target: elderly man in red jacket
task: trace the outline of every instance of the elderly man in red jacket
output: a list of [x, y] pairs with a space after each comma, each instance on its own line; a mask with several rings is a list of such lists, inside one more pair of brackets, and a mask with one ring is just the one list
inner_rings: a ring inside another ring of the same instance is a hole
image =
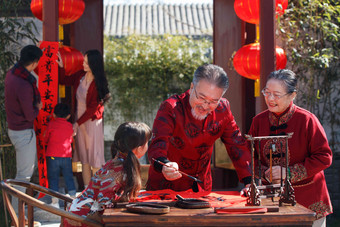
[[[148, 151], [149, 162], [153, 164], [149, 170], [149, 175], [147, 185], [147, 190], [171, 189], [175, 191], [181, 191], [192, 189], [195, 191], [210, 191], [212, 187], [211, 167], [210, 163], [214, 142], [220, 137], [232, 160], [239, 177], [240, 181], [246, 185], [250, 183], [251, 179], [250, 164], [250, 153], [245, 139], [243, 138], [231, 112], [228, 100], [222, 97], [228, 88], [229, 84], [228, 78], [225, 72], [221, 67], [211, 64], [207, 64], [197, 68], [194, 74], [193, 80], [189, 90], [180, 95], [175, 95], [164, 101], [161, 105], [159, 109], [153, 125], [153, 138]], [[187, 177], [183, 176], [178, 170], [186, 173], [199, 179], [204, 183], [198, 183]], [[167, 165], [161, 165], [158, 161], [165, 163]]]

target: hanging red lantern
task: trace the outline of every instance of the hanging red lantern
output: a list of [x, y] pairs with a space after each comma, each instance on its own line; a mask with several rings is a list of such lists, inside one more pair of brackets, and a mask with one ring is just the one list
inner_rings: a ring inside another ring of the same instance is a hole
[[[59, 0], [59, 24], [67, 24], [72, 23], [78, 19], [80, 18], [80, 17], [83, 13], [85, 8], [85, 4], [83, 0], [71, 0], [73, 1], [67, 0]], [[32, 0], [31, 3], [31, 10], [35, 17], [36, 17], [40, 20], [42, 20], [42, 8], [43, 0]]]
[[[260, 44], [258, 43], [253, 43], [244, 46], [237, 51], [233, 59], [233, 63], [234, 67], [238, 74], [247, 78], [255, 80], [260, 78]], [[277, 46], [276, 49], [276, 70], [285, 68], [287, 61], [287, 59], [285, 53], [283, 49]]]
[[284, 69], [286, 66], [287, 62], [287, 58], [285, 52], [282, 48], [278, 47], [276, 47], [276, 70], [280, 69]]
[[233, 59], [233, 64], [235, 69], [240, 75], [245, 77], [251, 79], [255, 80], [260, 78], [260, 51], [259, 53], [260, 48], [259, 43], [251, 43], [253, 44], [246, 45], [239, 49], [236, 53]]
[[70, 75], [82, 69], [83, 69], [83, 62], [84, 58], [81, 52], [76, 49], [72, 47], [67, 46], [63, 46], [59, 48], [59, 50], [64, 66], [65, 71], [65, 75]]
[[[249, 23], [255, 24], [259, 24], [259, 0], [235, 0], [234, 5], [234, 9], [238, 17], [243, 20]], [[276, 6], [275, 4], [276, 10], [276, 14], [279, 15], [283, 15], [284, 11], [288, 6], [288, 0], [276, 0]]]

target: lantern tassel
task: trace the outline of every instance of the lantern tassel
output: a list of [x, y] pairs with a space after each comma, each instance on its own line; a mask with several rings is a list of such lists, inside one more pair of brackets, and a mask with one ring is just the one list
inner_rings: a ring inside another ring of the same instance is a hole
[[260, 79], [256, 79], [254, 82], [254, 95], [255, 97], [259, 97], [260, 95]]
[[[64, 34], [63, 25], [59, 25], [59, 47], [62, 47], [63, 43], [62, 42], [64, 39]], [[66, 97], [65, 90], [65, 85], [60, 85], [59, 83], [59, 98], [64, 98]]]
[[65, 85], [59, 85], [59, 98], [65, 98], [66, 97], [65, 90]]
[[64, 34], [63, 25], [59, 25], [59, 39], [60, 41], [64, 40]]
[[255, 43], [259, 43], [260, 39], [260, 33], [259, 28], [259, 24], [256, 24], [256, 36]]

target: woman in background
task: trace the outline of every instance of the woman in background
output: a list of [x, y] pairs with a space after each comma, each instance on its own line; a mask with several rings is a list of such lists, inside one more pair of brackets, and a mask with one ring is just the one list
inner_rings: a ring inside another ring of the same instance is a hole
[[70, 76], [66, 76], [63, 67], [63, 63], [59, 53], [59, 59], [57, 62], [60, 68], [59, 73], [59, 82], [64, 85], [73, 86], [74, 90], [74, 95], [73, 100], [76, 106], [76, 121], [74, 124], [74, 131], [77, 135], [75, 139], [76, 149], [74, 154], [73, 161], [80, 161], [82, 164], [82, 174], [85, 188], [88, 184], [93, 174], [105, 163], [104, 152], [103, 118], [104, 104], [110, 97], [107, 80], [105, 76], [103, 58], [101, 53], [97, 50], [88, 50], [84, 56], [83, 69]]
[[[293, 101], [297, 94], [297, 79], [295, 73], [286, 69], [282, 69], [271, 73], [268, 78], [265, 88], [262, 90], [268, 109], [254, 117], [249, 134], [253, 136], [285, 135], [288, 133], [293, 133], [292, 138], [288, 139], [289, 165], [288, 169], [283, 168], [283, 176], [286, 176], [287, 171], [294, 189], [296, 201], [302, 205], [316, 212], [316, 220], [313, 226], [326, 226], [326, 216], [332, 213], [332, 207], [327, 187], [323, 170], [329, 167], [332, 162], [332, 153], [324, 129], [315, 115], [308, 111], [295, 105]], [[285, 139], [280, 139], [276, 142], [266, 141], [261, 144], [261, 165], [264, 181], [270, 179], [270, 162], [270, 148], [272, 151], [272, 182], [267, 183], [279, 183], [281, 176], [281, 157], [283, 157], [282, 163], [285, 163]], [[275, 144], [276, 149], [271, 149], [272, 143]]]

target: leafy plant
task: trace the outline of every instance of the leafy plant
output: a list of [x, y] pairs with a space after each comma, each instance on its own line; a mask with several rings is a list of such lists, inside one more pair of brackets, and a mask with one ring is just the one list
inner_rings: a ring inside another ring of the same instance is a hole
[[170, 96], [176, 93], [180, 94], [188, 89], [195, 69], [200, 65], [204, 63], [209, 63], [213, 60], [210, 54], [212, 46], [212, 42], [206, 39], [202, 40], [195, 40], [182, 36], [175, 36], [167, 35], [160, 37], [142, 36], [134, 35], [119, 39], [117, 38], [110, 39], [106, 36], [104, 40], [105, 58], [105, 68], [113, 97], [113, 102], [110, 103], [107, 109], [112, 114], [106, 115], [106, 121], [113, 121], [117, 118], [117, 114], [122, 114], [118, 119], [131, 120], [141, 119], [151, 125], [155, 116], [155, 112], [161, 102]]
[[299, 92], [297, 100], [297, 104], [302, 106], [316, 114], [328, 133], [330, 145], [333, 151], [340, 151], [340, 134], [339, 130], [340, 122], [340, 77], [340, 63], [339, 59], [340, 55], [340, 2], [337, 0], [291, 0], [288, 8], [279, 23], [280, 29], [279, 35], [282, 41], [288, 57], [289, 67], [298, 75], [299, 81]]

